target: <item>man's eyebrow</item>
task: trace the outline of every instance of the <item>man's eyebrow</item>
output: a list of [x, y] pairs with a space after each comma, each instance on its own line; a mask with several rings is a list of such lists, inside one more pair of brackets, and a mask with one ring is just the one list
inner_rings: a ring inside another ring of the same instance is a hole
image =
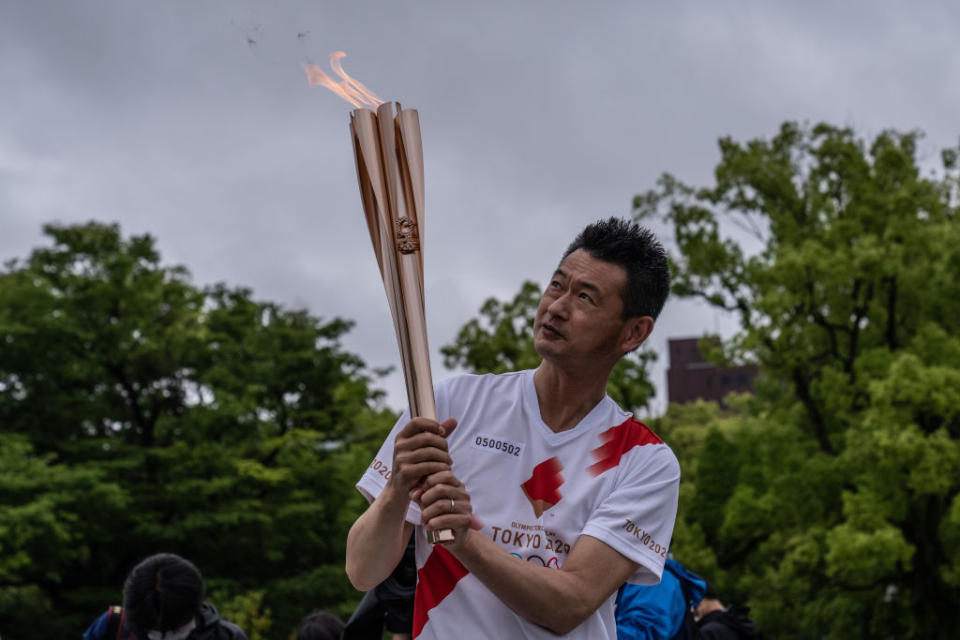
[[[601, 295], [602, 293], [599, 287], [589, 282], [583, 281], [579, 281], [579, 286], [585, 289], [595, 292], [596, 295]], [[561, 269], [562, 268], [557, 268], [554, 273], [554, 277], [558, 275], [564, 278], [568, 278], [568, 274]]]

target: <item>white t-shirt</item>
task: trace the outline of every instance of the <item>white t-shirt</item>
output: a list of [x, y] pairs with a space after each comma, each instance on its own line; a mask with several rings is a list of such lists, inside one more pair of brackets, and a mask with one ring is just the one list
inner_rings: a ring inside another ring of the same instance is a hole
[[[575, 428], [556, 433], [542, 421], [531, 370], [499, 375], [464, 375], [439, 383], [435, 392], [440, 421], [453, 416], [459, 424], [448, 438], [453, 473], [464, 483], [483, 534], [520, 559], [559, 569], [580, 535], [592, 535], [639, 565], [629, 581], [641, 584], [657, 584], [662, 571], [676, 516], [680, 470], [673, 452], [650, 430], [606, 396]], [[514, 613], [440, 545], [428, 545], [418, 505], [411, 502], [406, 518], [417, 526], [416, 555], [418, 572], [413, 637], [466, 640], [477, 638], [557, 638], [552, 633]], [[389, 477], [396, 434], [410, 419], [403, 415], [356, 486], [371, 501], [382, 491]], [[613, 610], [614, 594], [590, 618], [565, 637], [590, 639], [617, 638]]]

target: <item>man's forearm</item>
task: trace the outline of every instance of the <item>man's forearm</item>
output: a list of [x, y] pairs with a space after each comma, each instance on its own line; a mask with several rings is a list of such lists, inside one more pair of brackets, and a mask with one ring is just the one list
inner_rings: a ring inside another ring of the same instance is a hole
[[409, 504], [409, 498], [405, 495], [399, 495], [389, 484], [362, 515], [355, 522], [348, 533], [346, 555], [346, 572], [353, 586], [359, 590], [366, 591], [374, 587], [387, 578], [399, 562], [402, 556], [413, 528], [405, 519]]
[[[519, 615], [558, 634], [567, 633], [587, 619], [616, 589], [616, 585], [608, 588], [601, 584], [591, 584], [588, 576], [575, 571], [565, 571], [540, 566], [520, 560], [483, 535], [471, 530], [461, 545], [451, 551], [461, 563], [506, 605]], [[612, 573], [624, 572], [614, 568]]]

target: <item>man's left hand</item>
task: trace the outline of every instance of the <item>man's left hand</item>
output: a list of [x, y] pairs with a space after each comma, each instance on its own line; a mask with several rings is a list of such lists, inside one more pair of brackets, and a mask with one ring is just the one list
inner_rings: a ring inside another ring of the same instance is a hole
[[421, 522], [430, 530], [452, 529], [455, 535], [454, 545], [463, 540], [474, 519], [470, 497], [465, 487], [449, 469], [429, 475], [425, 478], [422, 492], [419, 498], [421, 509]]

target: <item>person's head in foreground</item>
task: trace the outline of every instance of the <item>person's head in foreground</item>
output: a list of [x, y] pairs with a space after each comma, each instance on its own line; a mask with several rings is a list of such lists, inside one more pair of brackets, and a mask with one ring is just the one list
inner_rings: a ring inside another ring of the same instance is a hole
[[148, 557], [133, 568], [125, 582], [123, 592], [123, 607], [126, 612], [128, 629], [140, 640], [182, 640], [188, 637], [197, 624], [197, 618], [205, 593], [205, 587], [200, 572], [191, 562], [174, 554], [164, 553]]
[[297, 630], [296, 640], [337, 640], [340, 638], [344, 628], [344, 624], [338, 617], [331, 613], [324, 611], [317, 611], [312, 613], [302, 620]]

